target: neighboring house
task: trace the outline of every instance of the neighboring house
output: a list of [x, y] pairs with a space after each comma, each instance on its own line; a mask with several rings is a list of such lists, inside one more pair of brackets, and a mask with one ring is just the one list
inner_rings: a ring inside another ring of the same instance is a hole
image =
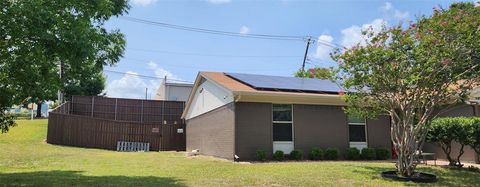
[[[7, 112], [12, 113], [25, 113], [23, 114], [31, 113], [32, 111], [32, 106], [33, 108], [34, 115], [36, 115], [38, 105], [34, 103], [30, 103], [30, 104], [24, 106], [28, 106], [26, 108], [22, 105], [14, 105], [7, 110]], [[42, 103], [41, 108], [41, 115], [44, 117], [48, 117], [49, 102], [44, 102], [46, 103]]]
[[240, 160], [255, 160], [256, 150], [264, 150], [270, 158], [273, 152], [281, 150], [287, 154], [294, 149], [301, 149], [307, 157], [311, 149], [316, 147], [324, 149], [329, 148], [337, 148], [342, 152], [349, 147], [355, 147], [360, 149], [366, 147], [391, 149], [390, 130], [390, 120], [388, 116], [380, 116], [376, 119], [368, 120], [361, 119], [345, 115], [343, 108], [345, 104], [341, 97], [342, 90], [334, 83], [330, 81], [317, 79], [270, 76], [243, 74], [235, 74], [216, 72], [199, 72], [191, 94], [182, 117], [186, 120], [187, 151], [198, 150], [202, 154], [220, 157], [233, 160], [236, 154]]
[[187, 101], [188, 99], [193, 86], [193, 84], [183, 83], [173, 82], [169, 82], [166, 77], [165, 77], [162, 82], [156, 93], [155, 100], [159, 100], [178, 101]]

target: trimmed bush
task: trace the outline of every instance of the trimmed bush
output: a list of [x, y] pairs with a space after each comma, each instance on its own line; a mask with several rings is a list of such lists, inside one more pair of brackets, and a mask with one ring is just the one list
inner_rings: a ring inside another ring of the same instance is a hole
[[327, 160], [338, 160], [338, 157], [339, 153], [338, 149], [333, 148], [330, 148], [326, 149], [326, 150], [324, 154], [324, 158]]
[[273, 156], [273, 159], [279, 161], [285, 160], [284, 159], [284, 152], [280, 150], [279, 150], [275, 152]]
[[256, 157], [258, 161], [266, 161], [266, 152], [263, 150], [257, 150], [256, 153]]
[[301, 150], [295, 149], [297, 150], [293, 150], [291, 151], [289, 157], [290, 155], [290, 159], [295, 160], [302, 160], [303, 158], [303, 151]]
[[[436, 143], [441, 147], [445, 154], [450, 166], [462, 167], [460, 159], [464, 152], [463, 147], [468, 144], [472, 141], [469, 139], [469, 130], [473, 123], [474, 124], [475, 120], [474, 118], [464, 117], [443, 117], [434, 119], [431, 124], [426, 138], [427, 142]], [[461, 145], [461, 149], [459, 149], [457, 154], [451, 149], [454, 142], [455, 142]]]
[[323, 156], [324, 154], [322, 150], [318, 148], [312, 148], [310, 152], [309, 158], [312, 160], [319, 160], [323, 159]]
[[379, 160], [387, 160], [387, 159], [391, 158], [391, 155], [389, 150], [388, 149], [380, 148], [376, 148], [375, 151], [376, 155], [376, 159]]
[[371, 148], [363, 148], [361, 152], [361, 155], [362, 159], [369, 160], [375, 160], [376, 158], [376, 153], [375, 149]]
[[356, 148], [348, 148], [346, 151], [346, 155], [345, 155], [347, 160], [359, 160], [361, 157], [360, 150], [359, 150]]

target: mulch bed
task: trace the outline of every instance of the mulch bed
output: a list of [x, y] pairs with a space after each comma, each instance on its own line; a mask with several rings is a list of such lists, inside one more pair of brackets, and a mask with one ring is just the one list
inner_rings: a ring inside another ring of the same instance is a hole
[[432, 183], [437, 182], [437, 178], [435, 175], [426, 173], [419, 172], [415, 172], [412, 177], [406, 177], [399, 175], [397, 175], [397, 171], [386, 171], [381, 173], [381, 176], [384, 178], [390, 179], [398, 181], [403, 181], [407, 182], [409, 181], [419, 183]]

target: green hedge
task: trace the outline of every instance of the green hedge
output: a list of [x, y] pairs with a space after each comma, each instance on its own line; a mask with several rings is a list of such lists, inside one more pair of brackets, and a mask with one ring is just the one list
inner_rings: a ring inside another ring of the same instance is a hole
[[297, 150], [292, 150], [289, 155], [290, 157], [290, 159], [295, 160], [302, 160], [303, 158], [303, 151], [301, 150], [295, 149]]
[[322, 150], [319, 148], [312, 148], [310, 152], [309, 158], [312, 160], [320, 160], [324, 159], [324, 154], [323, 150]]
[[280, 150], [276, 151], [273, 155], [273, 159], [279, 161], [280, 161], [284, 160], [284, 152]]
[[345, 159], [346, 158], [348, 160], [359, 160], [361, 157], [360, 151], [356, 148], [348, 148], [346, 151]]
[[258, 161], [266, 161], [266, 152], [263, 150], [257, 150], [256, 153], [256, 157]]
[[329, 148], [325, 150], [324, 157], [327, 160], [338, 160], [338, 157], [339, 153], [338, 149], [334, 148]]
[[387, 149], [381, 148], [377, 148], [375, 149], [376, 155], [376, 159], [379, 160], [387, 160], [387, 159], [391, 158], [391, 154], [389, 150]]
[[362, 159], [369, 160], [375, 160], [376, 158], [376, 150], [372, 148], [363, 148], [361, 152], [361, 155]]

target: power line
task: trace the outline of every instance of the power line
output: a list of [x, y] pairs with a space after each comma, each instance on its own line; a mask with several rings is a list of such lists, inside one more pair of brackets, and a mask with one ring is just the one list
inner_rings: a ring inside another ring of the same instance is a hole
[[[132, 73], [127, 72], [123, 72], [110, 70], [102, 70], [105, 72], [115, 73], [119, 74], [135, 76], [140, 77], [152, 79], [158, 79], [162, 80], [166, 78], [163, 78], [152, 76], [145, 75]], [[183, 83], [193, 83], [190, 81], [181, 80], [177, 79], [173, 79], [167, 78], [167, 80], [170, 80]]]
[[304, 36], [295, 36], [281, 35], [259, 34], [245, 34], [234, 32], [215, 30], [199, 28], [185, 26], [167, 23], [161, 22], [152, 21], [143, 19], [136, 18], [125, 16], [121, 17], [118, 18], [128, 21], [162, 27], [181, 30], [211, 34], [239, 37], [252, 38], [263, 39], [282, 40], [303, 41], [307, 38]]
[[[178, 63], [172, 64], [168, 64], [162, 63], [162, 67], [176, 68], [180, 68], [183, 70], [187, 69], [196, 70], [201, 69], [204, 67], [192, 66], [197, 64], [187, 65], [179, 65]], [[273, 69], [261, 69], [257, 68], [253, 69], [249, 68], [250, 69], [237, 69], [235, 70], [242, 71], [248, 71], [257, 72], [273, 70], [277, 71], [278, 70], [282, 70], [277, 67]], [[134, 62], [141, 62], [143, 66], [144, 64], [142, 63], [146, 62], [153, 61], [151, 60], [125, 57], [123, 59], [127, 61]], [[138, 66], [125, 66], [130, 68], [136, 68], [140, 66]], [[210, 69], [210, 71], [224, 71], [222, 70], [214, 70]], [[287, 69], [281, 69], [284, 70], [291, 69], [287, 67]], [[125, 65], [125, 64], [123, 65], [124, 67]]]
[[298, 58], [303, 56], [295, 55], [242, 55], [222, 54], [214, 54], [198, 53], [180, 52], [161, 50], [156, 50], [142, 49], [132, 48], [128, 48], [128, 50], [138, 51], [147, 52], [161, 53], [170, 54], [180, 55], [197, 56], [217, 57], [239, 58]]
[[[261, 34], [244, 34], [236, 32], [223, 31], [217, 30], [199, 28], [179, 25], [142, 19], [127, 16], [119, 17], [119, 18], [127, 21], [145, 24], [155, 26], [163, 27], [173, 29], [183, 30], [187, 31], [203, 33], [209, 34], [213, 34], [229, 36], [238, 37], [251, 38], [264, 39], [279, 40], [302, 41], [307, 41], [312, 36], [301, 36], [283, 35]], [[341, 48], [345, 48], [345, 46], [328, 41], [317, 39], [311, 39], [311, 40], [319, 43], [319, 44], [328, 46], [334, 48], [340, 47]]]

